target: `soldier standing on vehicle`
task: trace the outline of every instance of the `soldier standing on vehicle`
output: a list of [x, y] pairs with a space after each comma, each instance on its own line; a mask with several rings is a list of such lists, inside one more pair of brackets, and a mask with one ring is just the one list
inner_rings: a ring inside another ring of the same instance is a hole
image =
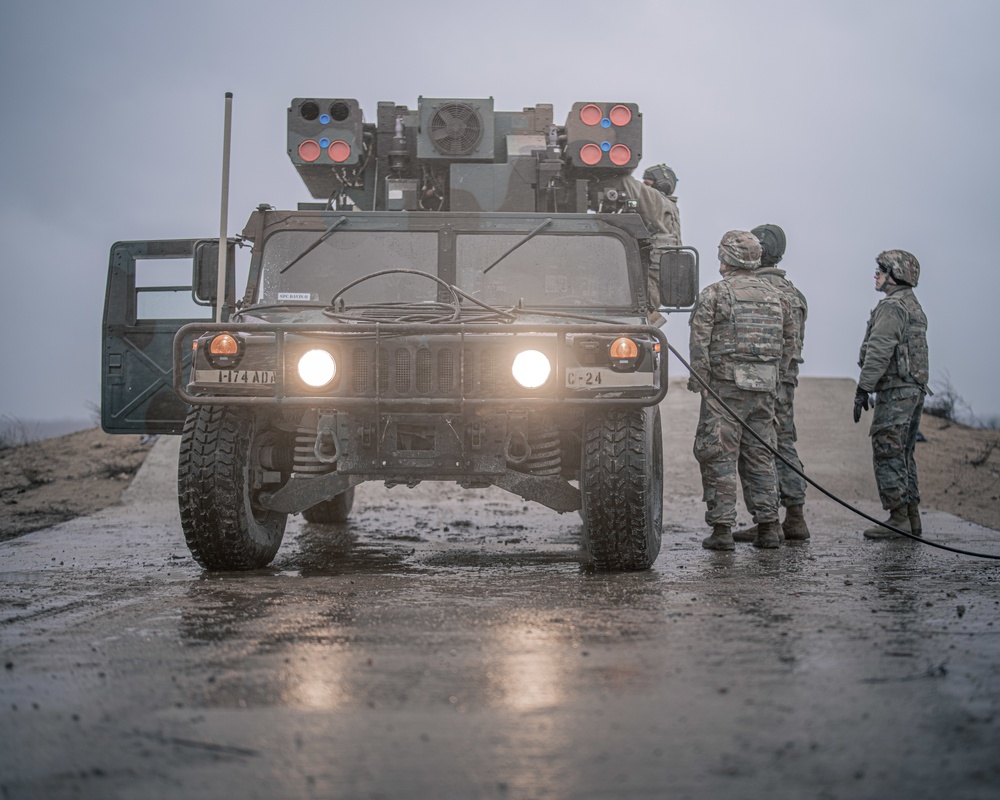
[[[761, 267], [754, 273], [780, 290], [788, 302], [796, 333], [796, 340], [787, 372], [779, 383], [775, 406], [777, 425], [777, 451], [784, 459], [776, 459], [780, 504], [787, 509], [781, 528], [785, 539], [792, 541], [803, 541], [809, 539], [810, 533], [803, 514], [807, 484], [801, 473], [803, 468], [796, 449], [797, 436], [794, 421], [794, 396], [798, 381], [799, 366], [803, 361], [801, 353], [804, 341], [804, 333], [808, 307], [805, 297], [776, 265], [782, 260], [786, 246], [786, 237], [782, 228], [773, 224], [766, 224], [752, 229], [762, 246]], [[737, 542], [750, 542], [756, 537], [756, 528], [733, 532]]]
[[681, 231], [677, 199], [674, 193], [678, 177], [667, 164], [659, 164], [645, 170], [641, 182], [630, 176], [625, 176], [621, 181], [621, 189], [629, 199], [636, 201], [636, 210], [650, 231], [653, 248], [648, 278], [649, 296], [654, 309], [649, 315], [650, 324], [661, 325], [666, 319], [656, 310], [660, 304], [659, 279], [659, 260], [663, 247], [681, 245]]
[[[660, 194], [660, 199], [647, 192], [643, 192], [637, 200], [639, 214], [657, 220], [654, 233], [662, 237], [661, 242], [668, 245], [681, 245], [681, 234], [678, 203], [674, 193], [677, 182], [676, 173], [667, 164], [658, 164], [645, 170], [643, 174], [643, 185], [650, 187]], [[654, 244], [658, 241], [654, 235]]]
[[778, 385], [785, 375], [794, 349], [796, 334], [788, 304], [778, 289], [753, 274], [760, 264], [761, 244], [749, 231], [727, 231], [719, 245], [720, 272], [724, 278], [702, 290], [690, 319], [690, 362], [692, 374], [687, 387], [703, 395], [693, 451], [701, 469], [707, 523], [714, 532], [702, 542], [705, 549], [734, 550], [732, 527], [736, 519], [737, 473], [741, 480], [746, 503], [757, 525], [755, 547], [774, 548], [779, 547], [778, 494], [774, 454], [736, 420], [702, 384], [704, 380], [731, 410], [770, 447], [776, 446], [775, 401]]
[[[860, 350], [859, 363], [861, 369], [854, 405], [854, 421], [859, 422], [862, 410], [870, 407], [870, 393], [876, 392], [870, 435], [872, 444], [874, 472], [882, 505], [891, 514], [885, 524], [921, 536], [922, 528], [919, 512], [919, 492], [914, 450], [929, 378], [929, 361], [926, 335], [927, 318], [913, 291], [919, 281], [920, 265], [911, 253], [901, 250], [886, 250], [876, 257], [875, 289], [885, 294], [872, 312]], [[878, 524], [865, 530], [864, 536], [871, 539], [896, 538], [897, 534]]]

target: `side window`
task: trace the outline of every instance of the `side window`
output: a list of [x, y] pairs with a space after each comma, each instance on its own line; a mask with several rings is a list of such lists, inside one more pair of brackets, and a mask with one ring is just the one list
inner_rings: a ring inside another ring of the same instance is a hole
[[[147, 258], [137, 257], [134, 262], [135, 276], [135, 299], [136, 321], [161, 319], [208, 320], [214, 317], [215, 305], [196, 302], [193, 297], [193, 285], [192, 258], [187, 255], [183, 256]], [[250, 255], [249, 248], [234, 248], [236, 283], [231, 289], [240, 297], [248, 275]]]
[[196, 304], [192, 296], [192, 259], [188, 258], [140, 258], [135, 261], [136, 320], [169, 319], [210, 319], [214, 313], [212, 308]]

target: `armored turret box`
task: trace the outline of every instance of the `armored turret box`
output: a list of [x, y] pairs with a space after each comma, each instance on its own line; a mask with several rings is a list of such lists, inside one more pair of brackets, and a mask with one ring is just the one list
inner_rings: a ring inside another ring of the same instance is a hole
[[415, 110], [388, 102], [379, 102], [375, 122], [366, 124], [357, 100], [338, 98], [295, 98], [288, 110], [288, 155], [313, 198], [324, 201], [329, 208], [351, 205], [363, 210], [450, 211], [581, 213], [594, 208], [596, 200], [587, 191], [599, 180], [632, 173], [641, 158], [642, 122], [637, 105], [629, 103], [575, 103], [562, 125], [554, 123], [552, 105], [542, 104], [515, 112], [494, 111], [493, 99], [420, 98]]

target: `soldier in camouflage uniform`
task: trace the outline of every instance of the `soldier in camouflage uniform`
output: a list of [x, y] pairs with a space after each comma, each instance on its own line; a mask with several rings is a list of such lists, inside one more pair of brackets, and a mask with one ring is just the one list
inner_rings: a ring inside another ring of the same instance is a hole
[[[775, 406], [777, 425], [777, 451], [784, 459], [776, 459], [780, 503], [786, 510], [782, 530], [785, 540], [802, 541], [809, 539], [810, 533], [803, 514], [807, 483], [800, 473], [804, 471], [796, 449], [797, 435], [794, 420], [794, 396], [798, 381], [799, 366], [803, 361], [801, 354], [808, 308], [805, 297], [776, 265], [781, 261], [786, 248], [786, 238], [783, 230], [773, 223], [755, 227], [752, 232], [762, 244], [761, 266], [754, 274], [772, 284], [783, 293], [789, 305], [796, 333], [796, 339], [788, 369], [784, 377], [779, 383]], [[734, 532], [734, 539], [739, 542], [752, 542], [758, 532], [753, 528]]]
[[677, 198], [674, 193], [678, 181], [675, 172], [665, 164], [659, 164], [645, 170], [643, 176], [643, 185], [652, 188], [659, 194], [659, 198], [648, 192], [643, 192], [638, 201], [638, 210], [641, 216], [644, 212], [643, 206], [648, 206], [645, 210], [646, 216], [655, 219], [654, 244], [658, 236], [662, 237], [659, 241], [666, 245], [681, 245], [681, 231]]
[[758, 529], [753, 545], [765, 548], [779, 547], [778, 496], [774, 455], [725, 410], [694, 375], [700, 376], [742, 420], [772, 448], [777, 444], [774, 404], [779, 381], [783, 379], [794, 349], [795, 331], [787, 302], [777, 288], [753, 275], [761, 260], [761, 242], [748, 231], [730, 231], [723, 236], [718, 250], [722, 280], [703, 289], [690, 319], [690, 361], [692, 374], [687, 387], [703, 395], [693, 451], [701, 469], [707, 523], [714, 532], [702, 542], [705, 549], [734, 550], [732, 527], [736, 519], [737, 473], [742, 482], [744, 497]]
[[636, 209], [652, 235], [653, 249], [648, 279], [649, 297], [654, 309], [649, 315], [650, 324], [660, 325], [666, 320], [656, 309], [660, 306], [659, 279], [659, 258], [662, 246], [681, 245], [681, 233], [677, 198], [673, 193], [678, 180], [672, 169], [663, 163], [645, 170], [642, 182], [626, 175], [621, 182], [621, 189], [628, 199], [636, 201]]
[[[882, 506], [891, 513], [885, 524], [920, 536], [922, 528], [919, 512], [919, 492], [914, 450], [929, 377], [928, 347], [926, 337], [927, 319], [913, 291], [919, 280], [920, 268], [917, 259], [907, 251], [890, 250], [880, 253], [876, 260], [875, 289], [886, 294], [872, 312], [859, 355], [860, 374], [854, 405], [854, 422], [860, 421], [862, 410], [870, 408], [870, 393], [876, 393], [873, 419], [869, 434], [872, 442], [874, 471]], [[864, 531], [864, 536], [872, 539], [895, 538], [897, 534], [878, 524]]]

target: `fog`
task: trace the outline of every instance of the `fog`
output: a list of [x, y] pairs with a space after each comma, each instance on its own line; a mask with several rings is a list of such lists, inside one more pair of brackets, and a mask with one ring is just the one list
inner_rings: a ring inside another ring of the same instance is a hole
[[[857, 353], [870, 311], [881, 297], [873, 289], [874, 256], [886, 248], [912, 251], [923, 265], [918, 294], [929, 319], [932, 388], [952, 387], [981, 420], [1000, 419], [996, 368], [998, 270], [996, 221], [1000, 216], [1000, 62], [994, 38], [1000, 7], [990, 2], [665, 2], [471, 5], [466, 3], [208, 2], [33, 2], [0, 2], [0, 109], [0, 221], [5, 249], [1, 415], [16, 419], [87, 418], [100, 400], [101, 319], [109, 248], [116, 240], [218, 236], [225, 91], [234, 92], [229, 234], [236, 234], [259, 202], [287, 208], [310, 198], [285, 153], [285, 110], [294, 96], [355, 97], [371, 122], [380, 99], [415, 107], [418, 97], [493, 97], [498, 111], [551, 102], [559, 122], [577, 100], [637, 102], [644, 117], [643, 167], [666, 161], [677, 171], [683, 238], [702, 253], [701, 284], [717, 280], [716, 245], [724, 231], [777, 222], [789, 236], [784, 268], [810, 301], [803, 375], [857, 378]], [[673, 345], [687, 353], [687, 315], [675, 315], [666, 326]]]

